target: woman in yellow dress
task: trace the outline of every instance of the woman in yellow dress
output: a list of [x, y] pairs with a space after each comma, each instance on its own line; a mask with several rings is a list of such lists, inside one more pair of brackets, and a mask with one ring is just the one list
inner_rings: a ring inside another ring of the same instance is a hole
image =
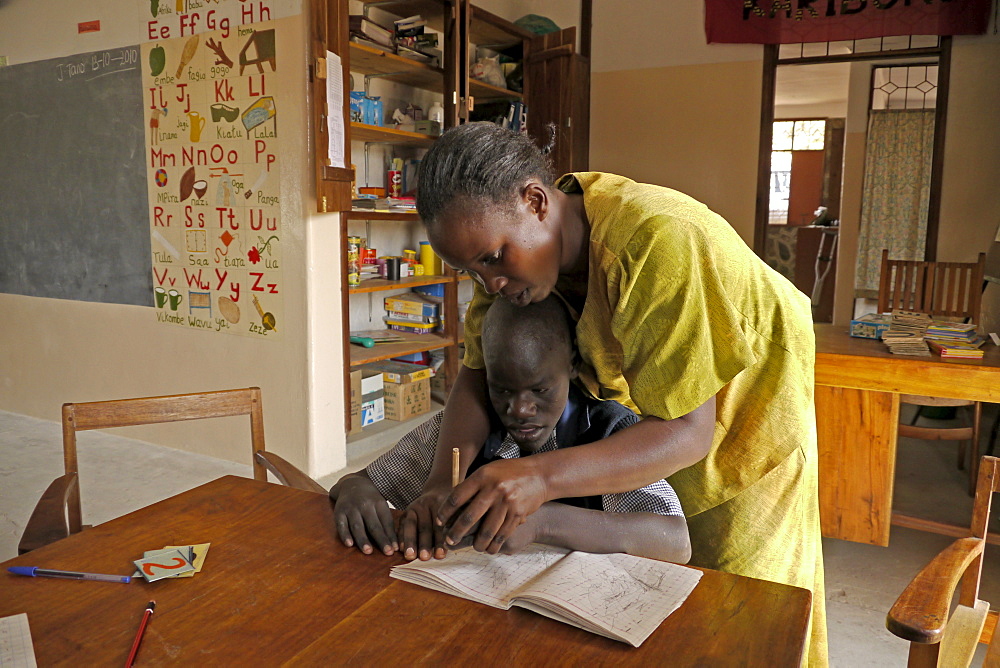
[[[602, 173], [567, 174], [554, 183], [546, 159], [530, 139], [488, 123], [472, 123], [447, 131], [421, 161], [417, 207], [434, 248], [450, 266], [467, 271], [479, 282], [465, 321], [465, 360], [448, 400], [434, 467], [421, 496], [406, 511], [401, 542], [420, 558], [439, 557], [468, 533], [475, 533], [475, 549], [495, 553], [542, 503], [555, 498], [627, 491], [667, 476], [685, 506], [691, 534], [691, 564], [807, 588], [814, 593], [810, 640], [804, 661], [811, 665], [827, 664], [823, 572], [818, 505], [817, 454], [813, 392], [814, 341], [809, 299], [759, 259], [726, 221], [699, 202], [672, 190]], [[452, 489], [450, 467], [452, 447], [459, 447], [463, 469], [471, 462], [487, 431], [485, 382], [479, 336], [482, 316], [497, 295], [520, 305], [540, 301], [555, 290], [577, 315], [576, 337], [583, 364], [579, 382], [596, 398], [617, 400], [640, 413], [641, 422], [593, 444], [523, 459], [490, 463]]]

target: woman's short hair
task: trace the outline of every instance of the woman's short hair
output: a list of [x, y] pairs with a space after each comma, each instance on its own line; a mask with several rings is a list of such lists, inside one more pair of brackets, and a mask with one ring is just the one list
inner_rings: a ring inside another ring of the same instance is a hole
[[422, 220], [428, 227], [432, 226], [445, 208], [458, 198], [468, 198], [512, 208], [523, 185], [533, 178], [550, 187], [554, 183], [550, 161], [528, 136], [505, 129], [491, 122], [474, 122], [452, 128], [441, 135], [421, 161], [418, 171], [417, 209]]

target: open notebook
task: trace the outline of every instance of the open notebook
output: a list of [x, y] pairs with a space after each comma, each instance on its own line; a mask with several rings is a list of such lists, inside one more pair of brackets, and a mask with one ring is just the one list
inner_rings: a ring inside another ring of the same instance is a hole
[[470, 547], [452, 552], [443, 560], [417, 561], [393, 567], [390, 573], [392, 577], [506, 610], [516, 605], [585, 630], [638, 647], [659, 625], [662, 621], [682, 604], [701, 578], [701, 571], [674, 564], [623, 554], [592, 554], [532, 543], [517, 556], [480, 554]]

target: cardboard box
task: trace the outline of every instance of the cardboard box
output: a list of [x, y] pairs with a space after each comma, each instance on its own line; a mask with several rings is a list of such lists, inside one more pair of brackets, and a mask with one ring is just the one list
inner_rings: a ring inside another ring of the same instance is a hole
[[380, 397], [369, 402], [363, 402], [361, 408], [362, 426], [369, 426], [385, 419], [385, 397]]
[[433, 375], [432, 369], [426, 366], [407, 362], [402, 362], [390, 360], [372, 363], [367, 365], [368, 369], [376, 370], [381, 372], [383, 379], [386, 383], [410, 383], [429, 378]]
[[385, 388], [385, 415], [387, 419], [400, 421], [429, 412], [431, 408], [430, 389], [430, 378], [408, 383], [386, 383]]
[[851, 321], [850, 336], [859, 338], [880, 339], [883, 332], [889, 329], [891, 324], [891, 314], [869, 314], [857, 319]]
[[362, 379], [362, 370], [358, 369], [350, 372], [350, 415], [351, 419], [349, 429], [349, 434], [355, 434], [361, 431], [362, 425], [361, 405], [362, 389], [361, 385]]
[[361, 368], [361, 392], [363, 396], [362, 402], [374, 398], [366, 396], [382, 391], [384, 382], [381, 370], [372, 368], [371, 364]]
[[437, 317], [439, 310], [439, 304], [431, 298], [426, 296], [414, 293], [406, 293], [398, 295], [385, 297], [384, 302], [386, 311], [397, 311], [413, 315], [418, 315], [428, 317]]

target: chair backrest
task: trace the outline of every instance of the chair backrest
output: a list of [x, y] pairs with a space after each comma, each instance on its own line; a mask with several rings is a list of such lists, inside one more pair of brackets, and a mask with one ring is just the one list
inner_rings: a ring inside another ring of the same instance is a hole
[[952, 318], [967, 318], [974, 323], [979, 323], [985, 260], [985, 253], [980, 253], [976, 263], [934, 262], [889, 259], [887, 250], [883, 248], [878, 301], [878, 312], [883, 313], [898, 309]]
[[[248, 415], [250, 419], [252, 451], [251, 456], [255, 480], [267, 481], [267, 471], [262, 457], [257, 454], [265, 451], [261, 390], [257, 387], [199, 393], [80, 403], [67, 403], [62, 406], [62, 423], [65, 473], [78, 474], [76, 432], [88, 430], [233, 416]], [[67, 499], [67, 518], [71, 534], [82, 530], [82, 515], [79, 488], [76, 484]]]
[[[992, 503], [993, 494], [1000, 491], [1000, 459], [990, 456], [983, 456], [980, 462], [970, 529], [972, 537], [986, 540]], [[972, 606], [979, 597], [979, 591], [982, 567], [982, 555], [981, 553], [964, 573], [961, 583], [960, 604]]]

